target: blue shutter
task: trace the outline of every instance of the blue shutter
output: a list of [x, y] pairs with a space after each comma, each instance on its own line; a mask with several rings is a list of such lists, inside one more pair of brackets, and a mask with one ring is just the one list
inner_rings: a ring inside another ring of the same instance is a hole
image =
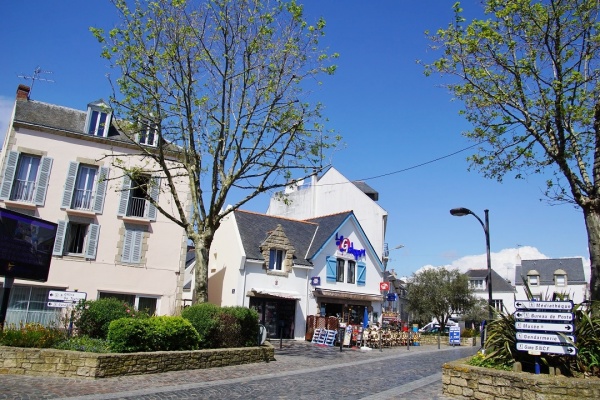
[[66, 230], [67, 226], [67, 221], [63, 220], [59, 220], [53, 249], [53, 255], [62, 256]]
[[85, 257], [89, 259], [95, 259], [96, 257], [97, 246], [99, 237], [99, 230], [100, 226], [96, 224], [90, 224], [88, 229], [87, 236], [87, 241], [85, 253]]
[[337, 273], [337, 261], [335, 257], [331, 257], [329, 255], [326, 259], [326, 277], [328, 281], [336, 281]]
[[366, 283], [366, 264], [363, 262], [358, 261], [357, 266], [357, 284], [360, 285], [365, 285]]
[[[160, 185], [160, 177], [152, 177], [150, 181], [151, 183], [150, 192], [150, 196], [154, 202], [157, 202], [159, 193]], [[148, 218], [153, 221], [155, 221], [157, 216], [157, 210], [155, 206], [149, 202]]]
[[39, 206], [44, 206], [49, 180], [50, 170], [51, 170], [53, 159], [48, 157], [42, 157], [39, 175], [37, 179], [36, 188], [34, 196], [34, 203]]
[[2, 183], [0, 190], [0, 199], [5, 200], [9, 199], [13, 183], [17, 165], [19, 157], [19, 152], [13, 151], [8, 152], [8, 153], [4, 175]]
[[75, 185], [79, 163], [70, 160], [69, 164], [66, 181], [65, 182], [62, 200], [61, 204], [61, 208], [67, 209], [71, 207], [72, 200], [73, 196], [73, 192]]
[[133, 239], [133, 235], [134, 231], [130, 229], [125, 228], [124, 238], [123, 242], [122, 257], [121, 261], [125, 263], [130, 263], [131, 261], [131, 251]]
[[101, 214], [103, 210], [104, 201], [107, 185], [107, 180], [109, 172], [109, 167], [101, 167], [99, 171], [98, 180], [96, 188], [96, 192], [94, 198], [93, 211], [96, 213]]
[[127, 212], [127, 208], [130, 195], [130, 191], [129, 191], [131, 184], [131, 180], [129, 176], [125, 175], [124, 174], [120, 196], [120, 199], [117, 216], [125, 216]]

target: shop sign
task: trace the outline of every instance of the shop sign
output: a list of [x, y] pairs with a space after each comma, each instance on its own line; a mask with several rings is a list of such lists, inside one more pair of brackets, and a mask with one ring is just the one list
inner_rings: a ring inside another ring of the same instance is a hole
[[389, 290], [389, 282], [380, 282], [380, 291], [385, 291]]
[[352, 254], [356, 260], [366, 256], [366, 249], [358, 249], [354, 248], [354, 243], [350, 241], [350, 239], [336, 233], [336, 246], [338, 246], [338, 250], [343, 253]]
[[321, 285], [321, 281], [320, 277], [316, 276], [317, 277], [311, 277], [311, 285], [314, 286], [319, 286]]
[[397, 299], [397, 294], [395, 293], [388, 293], [387, 296], [387, 301], [396, 301]]

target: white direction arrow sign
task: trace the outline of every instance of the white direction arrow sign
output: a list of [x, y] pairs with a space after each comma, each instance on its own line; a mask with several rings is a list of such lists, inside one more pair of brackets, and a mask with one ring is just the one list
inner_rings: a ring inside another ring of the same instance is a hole
[[569, 322], [573, 320], [573, 313], [548, 312], [542, 311], [516, 311], [515, 315], [517, 319], [523, 319], [532, 320], [530, 319], [539, 320], [546, 320], [551, 321], [558, 322], [562, 321]]
[[562, 323], [554, 323], [532, 322], [523, 322], [519, 321], [515, 323], [516, 330], [521, 330], [546, 331], [561, 332], [565, 332], [570, 333], [574, 332], [574, 328], [572, 324]]
[[537, 342], [542, 342], [559, 343], [570, 344], [568, 341], [574, 342], [575, 340], [574, 336], [570, 335], [565, 335], [564, 337], [558, 334], [548, 333], [522, 332], [516, 332], [516, 339], [521, 340]]
[[557, 354], [576, 355], [577, 351], [575, 347], [571, 346], [565, 346], [542, 344], [521, 342], [517, 342], [517, 350], [526, 351], [535, 351], [547, 353]]
[[58, 302], [50, 301], [47, 303], [48, 307], [52, 307], [65, 308], [72, 305], [72, 303], [68, 302]]
[[86, 300], [87, 294], [86, 292], [76, 292], [60, 291], [50, 290], [48, 298], [50, 300], [68, 302], [76, 303], [82, 300]]
[[573, 301], [524, 301], [518, 300], [514, 303], [516, 310], [524, 310], [522, 309], [531, 310], [549, 310], [564, 311], [568, 311], [572, 310], [573, 306]]

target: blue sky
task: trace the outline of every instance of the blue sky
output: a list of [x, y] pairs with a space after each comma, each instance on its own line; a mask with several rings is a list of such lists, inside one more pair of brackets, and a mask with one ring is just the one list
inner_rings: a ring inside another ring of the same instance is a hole
[[[323, 45], [340, 54], [336, 75], [327, 79], [312, 97], [326, 105], [327, 126], [343, 136], [344, 144], [327, 159], [350, 180], [363, 179], [380, 194], [379, 204], [389, 212], [387, 240], [391, 248], [401, 244], [405, 247], [391, 252], [389, 266], [405, 276], [426, 265], [453, 265], [485, 268], [485, 243], [483, 231], [476, 219], [470, 216], [459, 218], [449, 215], [449, 209], [460, 206], [470, 208], [483, 219], [484, 209], [489, 209], [493, 269], [509, 274], [518, 254], [522, 257], [589, 257], [583, 215], [571, 205], [550, 206], [543, 200], [544, 177], [532, 176], [520, 181], [507, 176], [502, 184], [484, 178], [476, 172], [468, 172], [467, 151], [419, 167], [415, 167], [473, 145], [460, 134], [470, 126], [457, 114], [461, 107], [441, 85], [439, 77], [425, 77], [416, 60], [432, 61], [436, 54], [429, 49], [424, 32], [444, 27], [453, 19], [452, 0], [423, 0], [416, 2], [389, 0], [370, 2], [354, 0], [305, 0], [306, 19], [326, 18], [327, 27]], [[100, 47], [87, 29], [91, 26], [111, 27], [116, 21], [116, 13], [109, 1], [88, 1], [62, 0], [58, 2], [7, 1], [0, 4], [0, 54], [4, 55], [0, 68], [0, 131], [4, 135], [18, 84], [27, 82], [18, 75], [31, 75], [37, 66], [53, 73], [40, 75], [55, 82], [35, 82], [32, 99], [83, 110], [90, 101], [109, 97], [110, 89], [106, 76], [109, 71], [105, 61], [99, 57]], [[244, 208], [260, 212], [266, 212], [269, 197], [260, 197]], [[476, 0], [462, 2], [467, 16], [480, 15], [481, 9]]]

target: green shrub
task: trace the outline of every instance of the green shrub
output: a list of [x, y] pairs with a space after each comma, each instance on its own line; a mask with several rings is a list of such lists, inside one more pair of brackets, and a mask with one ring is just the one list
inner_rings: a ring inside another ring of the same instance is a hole
[[461, 337], [468, 338], [477, 337], [478, 335], [476, 331], [476, 330], [469, 328], [464, 328], [461, 333]]
[[222, 313], [233, 316], [235, 319], [235, 329], [239, 329], [239, 333], [231, 347], [245, 347], [254, 346], [257, 344], [258, 328], [258, 320], [259, 316], [256, 310], [240, 306], [233, 307], [225, 307], [222, 309]]
[[110, 323], [108, 335], [108, 340], [112, 351], [126, 353], [131, 352], [193, 350], [199, 348], [200, 337], [190, 322], [181, 317], [167, 316], [160, 316], [143, 319], [123, 318]]
[[182, 312], [182, 317], [190, 322], [196, 330], [200, 336], [201, 340], [200, 344], [201, 348], [217, 348], [219, 340], [219, 331], [218, 333], [219, 321], [220, 307], [210, 303], [200, 303], [184, 308]]
[[59, 342], [63, 340], [66, 336], [65, 332], [59, 329], [52, 327], [46, 327], [40, 324], [31, 323], [19, 326], [6, 326], [3, 331], [0, 332], [0, 343], [6, 346], [19, 347], [50, 348], [54, 346]]
[[107, 353], [111, 351], [109, 345], [108, 340], [91, 338], [87, 336], [79, 336], [75, 337], [72, 337], [58, 343], [55, 347], [56, 349], [76, 351], [86, 352], [101, 353]]
[[122, 318], [144, 318], [148, 316], [145, 313], [134, 310], [132, 306], [117, 299], [110, 298], [81, 302], [76, 306], [74, 318], [74, 323], [77, 328], [79, 335], [89, 336], [90, 338], [107, 339], [109, 324], [113, 321]]

